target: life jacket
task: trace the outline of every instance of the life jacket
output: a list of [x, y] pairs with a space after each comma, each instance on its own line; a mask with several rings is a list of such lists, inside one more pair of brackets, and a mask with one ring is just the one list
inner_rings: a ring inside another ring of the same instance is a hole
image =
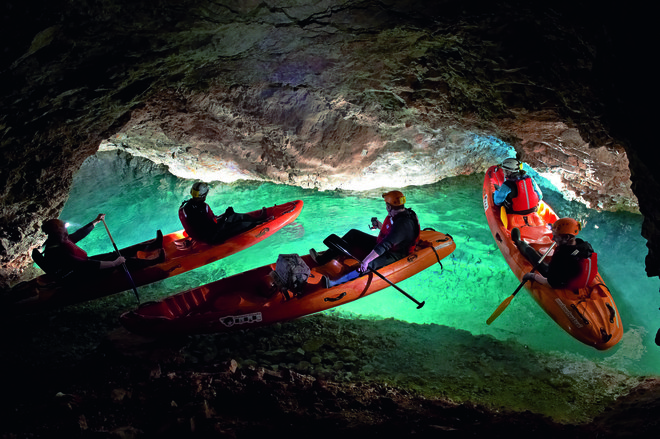
[[63, 241], [55, 244], [47, 242], [41, 260], [38, 264], [47, 274], [55, 274], [69, 272], [74, 269], [76, 260], [83, 261], [88, 260], [88, 255], [86, 251], [79, 247], [68, 238]]
[[597, 253], [593, 252], [589, 257], [579, 259], [579, 261], [581, 271], [579, 276], [573, 279], [567, 284], [566, 288], [575, 291], [579, 290], [581, 288], [586, 288], [593, 280], [596, 276], [598, 272], [597, 261]]
[[208, 204], [204, 203], [191, 203], [192, 199], [183, 202], [179, 209], [179, 218], [187, 234], [194, 239], [204, 241], [213, 230], [216, 223], [215, 216]]
[[[421, 231], [421, 227], [417, 216], [412, 209], [406, 208], [404, 213], [403, 211], [395, 216], [406, 215], [413, 219], [414, 219], [415, 229], [415, 238], [407, 248], [400, 248], [400, 244], [395, 245], [389, 250], [395, 252], [400, 252], [408, 254], [413, 252], [420, 238]], [[384, 221], [377, 238], [377, 244], [383, 241], [390, 233], [394, 224], [393, 218], [389, 214]]]
[[511, 201], [512, 203], [511, 208], [513, 212], [523, 214], [532, 212], [536, 209], [540, 200], [534, 189], [531, 177], [525, 175], [521, 178], [512, 182], [515, 186], [517, 192]]

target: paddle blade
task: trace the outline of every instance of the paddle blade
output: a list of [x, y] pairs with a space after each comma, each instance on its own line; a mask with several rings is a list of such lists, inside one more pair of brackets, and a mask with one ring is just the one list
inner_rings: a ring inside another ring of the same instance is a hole
[[514, 296], [515, 295], [511, 295], [501, 303], [498, 307], [488, 319], [486, 323], [489, 325], [508, 307], [512, 300]]
[[508, 216], [506, 210], [506, 209], [503, 205], [500, 210], [500, 216], [501, 222], [502, 222], [505, 229], [508, 229]]

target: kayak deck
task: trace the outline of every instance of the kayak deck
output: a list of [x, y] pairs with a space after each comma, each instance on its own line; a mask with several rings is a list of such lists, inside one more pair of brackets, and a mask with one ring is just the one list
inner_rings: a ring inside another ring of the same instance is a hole
[[[297, 200], [267, 208], [266, 215], [268, 219], [252, 228], [229, 238], [221, 243], [213, 245], [193, 240], [182, 230], [164, 235], [163, 242], [164, 258], [149, 266], [136, 270], [131, 270], [130, 275], [136, 287], [142, 286], [180, 274], [214, 262], [243, 250], [266, 239], [297, 218], [303, 208], [303, 201]], [[77, 303], [102, 297], [132, 289], [132, 285], [122, 267], [110, 270], [106, 270], [93, 279], [82, 279], [67, 283], [55, 281], [48, 275], [44, 275], [14, 287], [4, 299], [15, 311], [29, 311]], [[119, 250], [123, 257], [142, 256], [140, 250], [148, 241]], [[259, 209], [248, 213], [257, 218], [263, 211]]]
[[[525, 282], [525, 288], [546, 313], [563, 329], [580, 342], [600, 350], [606, 350], [617, 344], [622, 339], [623, 329], [619, 313], [611, 293], [599, 273], [588, 286], [577, 291], [565, 289], [556, 289], [534, 282]], [[520, 230], [522, 239], [542, 255], [549, 250], [553, 242], [551, 225], [559, 218], [547, 203], [541, 202], [538, 211], [527, 215], [507, 214], [503, 208], [496, 206], [493, 200], [496, 185], [500, 186], [505, 179], [501, 169], [494, 165], [486, 172], [483, 189], [483, 204], [488, 223], [496, 243], [512, 271], [521, 282], [524, 275], [535, 267], [520, 252], [511, 238], [511, 231], [515, 226]], [[552, 257], [552, 250], [543, 262], [549, 262]]]
[[[302, 291], [296, 293], [281, 286], [273, 273], [277, 264], [269, 264], [173, 295], [156, 302], [147, 303], [121, 316], [121, 323], [132, 332], [143, 335], [156, 336], [227, 332], [233, 330], [266, 325], [297, 318], [351, 302], [388, 287], [389, 283], [372, 273], [366, 274], [348, 282], [327, 288], [322, 280], [323, 275], [335, 280], [358, 267], [358, 261], [347, 256], [341, 256], [321, 266], [317, 265], [309, 255], [302, 255], [302, 259], [310, 269], [310, 276]], [[381, 268], [378, 272], [395, 284], [429, 267], [454, 251], [455, 243], [449, 235], [433, 231], [422, 231], [422, 241], [428, 244], [419, 247], [407, 257]]]

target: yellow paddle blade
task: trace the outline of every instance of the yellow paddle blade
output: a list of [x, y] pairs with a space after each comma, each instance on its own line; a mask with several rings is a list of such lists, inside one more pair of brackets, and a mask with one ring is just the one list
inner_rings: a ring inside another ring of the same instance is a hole
[[508, 229], [508, 218], [506, 210], [504, 206], [502, 206], [500, 210], [500, 218], [503, 224], [505, 229]]
[[511, 295], [501, 303], [498, 307], [488, 319], [486, 323], [489, 325], [508, 307], [515, 295]]

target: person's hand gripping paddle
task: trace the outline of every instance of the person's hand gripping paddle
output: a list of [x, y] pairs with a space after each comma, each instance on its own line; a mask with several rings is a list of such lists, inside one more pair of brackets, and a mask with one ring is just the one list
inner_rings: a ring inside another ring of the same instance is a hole
[[[122, 263], [123, 268], [128, 279], [132, 287], [134, 293], [139, 305], [140, 301], [138, 292], [135, 284], [125, 263]], [[117, 246], [115, 243], [113, 238], [106, 223], [104, 218], [100, 218], [103, 223], [110, 239], [118, 256], [122, 256], [121, 255]]]
[[[527, 281], [527, 279], [523, 279], [523, 280], [512, 294], [512, 295], [503, 301], [488, 319], [486, 323], [489, 325], [507, 308], [515, 296], [521, 289]], [[545, 253], [536, 264], [530, 272], [531, 273], [535, 271], [545, 258], [555, 246], [557, 243], [553, 242], [549, 249]]]

